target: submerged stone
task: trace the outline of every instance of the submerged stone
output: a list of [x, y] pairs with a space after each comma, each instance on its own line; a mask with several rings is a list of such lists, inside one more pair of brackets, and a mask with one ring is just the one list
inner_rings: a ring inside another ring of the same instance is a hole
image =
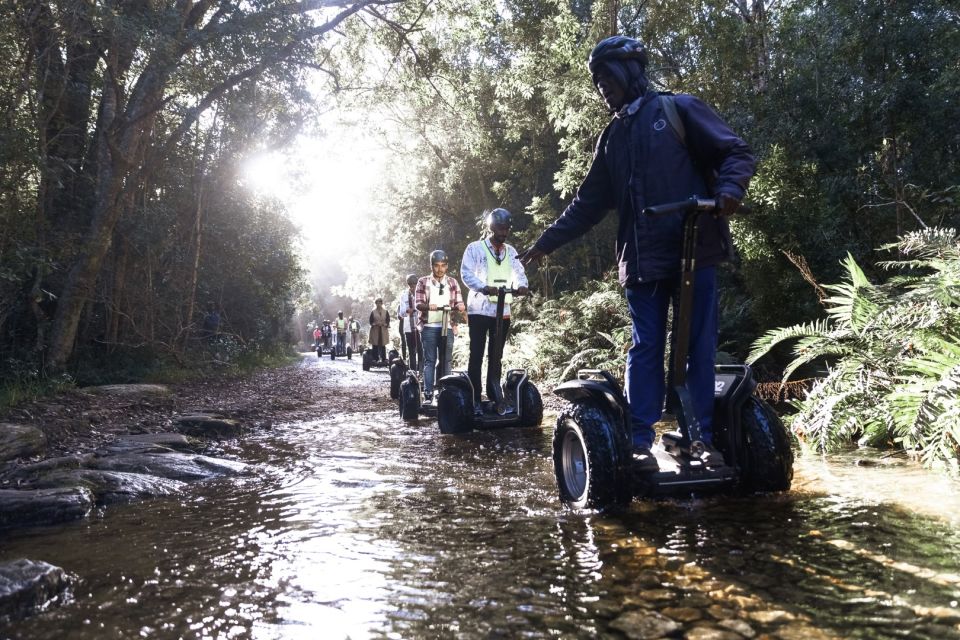
[[681, 627], [677, 622], [656, 612], [650, 611], [631, 611], [623, 614], [610, 623], [611, 627], [622, 632], [632, 640], [646, 640], [663, 637], [675, 631]]
[[183, 481], [201, 480], [224, 475], [236, 475], [246, 470], [247, 464], [195, 454], [173, 453], [122, 453], [116, 455], [98, 456], [89, 461], [87, 466], [94, 469], [135, 473], [159, 476], [165, 478]]
[[107, 504], [128, 502], [140, 499], [171, 495], [180, 492], [186, 484], [179, 480], [159, 477], [138, 473], [91, 469], [56, 469], [40, 476], [33, 486], [40, 488], [67, 486], [80, 486], [88, 488], [92, 493], [97, 504]]
[[22, 559], [0, 563], [0, 618], [9, 620], [23, 618], [52, 604], [62, 597], [75, 581], [74, 577], [62, 569], [44, 562]]
[[0, 489], [0, 529], [53, 524], [84, 518], [94, 505], [93, 493], [85, 487], [75, 486], [46, 489], [20, 490]]

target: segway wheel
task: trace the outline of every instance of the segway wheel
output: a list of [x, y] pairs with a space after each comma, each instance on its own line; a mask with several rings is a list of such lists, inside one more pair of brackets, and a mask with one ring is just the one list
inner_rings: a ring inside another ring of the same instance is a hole
[[399, 363], [395, 363], [390, 366], [390, 378], [391, 382], [390, 387], [390, 397], [395, 400], [399, 398], [400, 387], [407, 369]]
[[418, 385], [407, 379], [400, 384], [399, 393], [399, 408], [401, 418], [406, 421], [412, 421], [418, 418], [420, 403], [420, 395]]
[[371, 367], [372, 361], [372, 354], [370, 349], [368, 349], [363, 351], [362, 356], [362, 369], [365, 371], [369, 371]]
[[553, 459], [561, 502], [570, 508], [577, 509], [590, 508], [602, 510], [613, 510], [627, 506], [632, 498], [630, 484], [629, 465], [631, 452], [629, 444], [617, 429], [615, 420], [609, 413], [591, 404], [574, 404], [567, 407], [558, 418], [553, 440]]
[[335, 360], [336, 358], [336, 348], [334, 347], [335, 348], [331, 348], [330, 354], [330, 358], [331, 360]]
[[526, 382], [520, 392], [520, 399], [521, 419], [520, 426], [525, 428], [540, 427], [543, 419], [543, 404], [541, 396], [536, 386], [529, 382]]
[[451, 386], [444, 386], [439, 392], [437, 399], [438, 425], [442, 434], [456, 434], [470, 432], [473, 428], [473, 414], [472, 405], [465, 390], [459, 387]]
[[318, 347], [316, 350], [317, 355], [318, 359], [322, 358], [322, 348]]
[[351, 347], [349, 345], [346, 350], [346, 356], [348, 360], [352, 360], [352, 356], [353, 352]]
[[766, 402], [752, 395], [743, 405], [741, 412], [741, 428], [743, 436], [743, 455], [744, 461], [741, 477], [744, 489], [751, 492], [766, 492], [785, 491], [790, 488], [793, 475], [793, 454], [789, 433], [777, 414]]

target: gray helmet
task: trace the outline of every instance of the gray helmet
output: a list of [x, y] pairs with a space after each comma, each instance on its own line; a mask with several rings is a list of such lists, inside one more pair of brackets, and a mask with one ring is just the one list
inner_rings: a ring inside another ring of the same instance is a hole
[[430, 261], [431, 265], [440, 262], [447, 263], [449, 262], [447, 254], [442, 250], [438, 250], [431, 251], [430, 257]]
[[419, 277], [415, 274], [412, 273], [407, 275], [406, 280], [407, 284], [411, 286], [417, 284]]
[[611, 36], [599, 42], [590, 53], [588, 60], [588, 66], [591, 73], [595, 74], [600, 63], [612, 60], [626, 61], [635, 60], [639, 62], [641, 71], [645, 71], [647, 64], [647, 54], [644, 46], [638, 40], [624, 36]]
[[512, 214], [507, 210], [500, 207], [484, 213], [484, 220], [485, 226], [489, 229], [495, 224], [502, 224], [507, 226], [508, 228], [512, 226]]

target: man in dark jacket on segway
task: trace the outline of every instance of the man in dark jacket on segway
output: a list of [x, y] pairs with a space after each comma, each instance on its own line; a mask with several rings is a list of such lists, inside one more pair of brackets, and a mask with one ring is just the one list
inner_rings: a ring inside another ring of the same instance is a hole
[[599, 137], [590, 169], [568, 208], [520, 257], [526, 265], [585, 233], [602, 219], [610, 208], [616, 209], [619, 216], [617, 247], [620, 284], [624, 286], [633, 324], [632, 345], [627, 355], [626, 394], [629, 405], [635, 460], [656, 467], [656, 460], [650, 451], [655, 435], [653, 425], [661, 418], [666, 390], [663, 367], [668, 307], [678, 288], [682, 235], [682, 215], [646, 216], [640, 213], [648, 206], [688, 199], [692, 194], [717, 198], [716, 216], [704, 215], [699, 228], [687, 382], [706, 449], [702, 457], [705, 466], [723, 465], [723, 457], [711, 446], [714, 396], [714, 370], [718, 325], [716, 265], [728, 258], [732, 250], [726, 217], [738, 209], [756, 165], [748, 145], [705, 103], [689, 95], [663, 96], [647, 88], [646, 53], [640, 41], [615, 35], [600, 42], [591, 53], [588, 64], [595, 86], [614, 117]]

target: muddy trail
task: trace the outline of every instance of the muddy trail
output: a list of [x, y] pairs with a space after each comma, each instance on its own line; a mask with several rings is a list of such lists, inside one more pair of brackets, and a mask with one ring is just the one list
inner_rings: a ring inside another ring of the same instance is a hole
[[26, 557], [60, 567], [72, 577], [69, 587], [39, 612], [0, 624], [0, 638], [712, 638], [960, 638], [960, 499], [955, 485], [899, 459], [876, 457], [863, 466], [863, 457], [798, 458], [793, 491], [780, 495], [638, 502], [622, 514], [574, 513], [560, 506], [552, 467], [550, 406], [542, 429], [511, 429], [442, 437], [435, 421], [403, 422], [388, 395], [387, 370], [362, 371], [358, 359], [332, 361], [305, 354], [299, 365], [233, 381], [177, 386], [164, 398], [77, 397], [52, 410], [39, 405], [22, 409], [34, 415], [71, 415], [61, 423], [60, 454], [96, 449], [128, 434], [170, 431], [179, 416], [207, 409], [244, 424], [241, 438], [204, 440], [200, 454], [244, 466], [240, 472], [187, 483], [169, 495], [97, 507], [77, 522], [0, 532], [0, 563]]

